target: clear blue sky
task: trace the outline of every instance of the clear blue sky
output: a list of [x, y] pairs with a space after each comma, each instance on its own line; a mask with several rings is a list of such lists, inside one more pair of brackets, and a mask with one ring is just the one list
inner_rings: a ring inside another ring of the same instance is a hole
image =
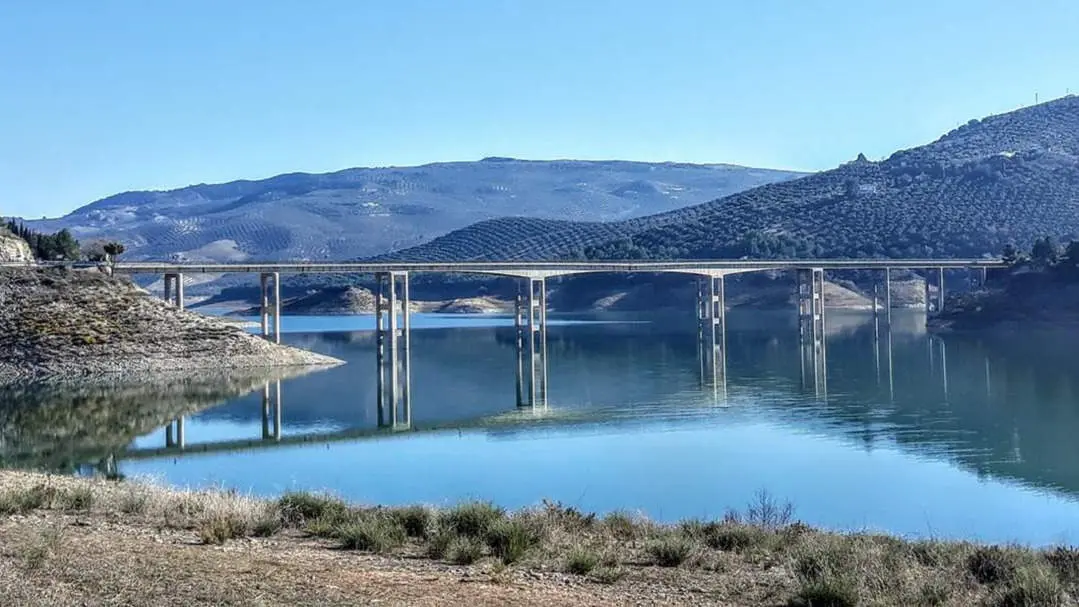
[[0, 3], [0, 215], [53, 216], [116, 192], [263, 177], [290, 171], [328, 171], [354, 166], [405, 165], [497, 155], [531, 158], [609, 158], [734, 163], [783, 168], [826, 169], [863, 152], [873, 159], [932, 139], [970, 118], [1004, 111], [1079, 89], [1079, 2], [1072, 0], [738, 0], [152, 0], [5, 0]]

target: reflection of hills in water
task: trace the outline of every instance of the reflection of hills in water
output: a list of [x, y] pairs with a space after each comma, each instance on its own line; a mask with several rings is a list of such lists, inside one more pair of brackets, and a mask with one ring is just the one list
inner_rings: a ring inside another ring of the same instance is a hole
[[[694, 330], [675, 331], [663, 320], [648, 324], [551, 326], [548, 337], [550, 410], [516, 410], [514, 336], [512, 328], [414, 330], [412, 336], [413, 430], [474, 427], [497, 439], [540, 432], [621, 433], [658, 423], [688, 427], [763, 419], [826, 436], [838, 436], [870, 450], [889, 445], [927, 458], [952, 461], [979, 474], [1013, 479], [1027, 485], [1079, 494], [1079, 454], [1071, 438], [1079, 429], [1079, 398], [1074, 381], [1079, 363], [1071, 358], [1071, 334], [928, 338], [917, 316], [897, 314], [891, 341], [882, 323], [876, 349], [873, 324], [868, 316], [830, 314], [827, 390], [819, 394], [805, 382], [796, 328], [788, 315], [730, 316], [725, 391], [703, 385]], [[5, 462], [20, 463], [34, 457], [54, 464], [88, 460], [126, 445], [177, 416], [226, 400], [230, 401], [197, 414], [201, 422], [227, 421], [257, 428], [262, 409], [261, 394], [243, 394], [259, 387], [264, 377], [229, 385], [193, 384], [120, 392], [119, 398], [101, 390], [31, 397], [37, 406], [0, 410], [0, 434]], [[375, 398], [374, 344], [369, 332], [292, 336], [291, 342], [347, 360], [350, 364], [284, 382], [281, 410], [285, 438], [307, 433], [379, 434]], [[198, 443], [197, 432], [188, 431], [188, 448]], [[13, 395], [0, 393], [1, 403]]]
[[[512, 329], [446, 329], [413, 332], [413, 428], [457, 426], [482, 427], [489, 435], [506, 437], [559, 427], [574, 431], [618, 432], [663, 420], [688, 423], [720, 423], [723, 415], [756, 415], [826, 435], [839, 435], [872, 449], [886, 444], [935, 459], [947, 459], [983, 475], [1007, 477], [1029, 485], [1079, 494], [1079, 456], [1070, 437], [1079, 431], [1079, 398], [1072, 378], [1078, 370], [1069, 355], [1072, 335], [1018, 335], [981, 340], [958, 336], [929, 339], [916, 315], [896, 314], [892, 337], [890, 382], [887, 327], [879, 325], [879, 349], [874, 350], [874, 327], [869, 316], [830, 314], [827, 393], [818, 397], [804, 385], [796, 331], [787, 314], [774, 321], [731, 317], [727, 364], [727, 402], [736, 406], [722, 415], [701, 404], [712, 404], [712, 388], [701, 388], [695, 336], [690, 332], [672, 333], [666, 324], [551, 327], [548, 338], [552, 411], [541, 416], [514, 411], [514, 337]], [[346, 428], [375, 427], [373, 343], [360, 334], [318, 337], [318, 350], [350, 360], [351, 365], [287, 383], [284, 410], [285, 431], [315, 424]], [[249, 398], [204, 413], [207, 418], [252, 419], [258, 415], [257, 400]]]
[[310, 369], [295, 367], [258, 370], [252, 369], [219, 374], [203, 373], [196, 377], [160, 379], [152, 383], [147, 380], [135, 383], [97, 384], [83, 386], [61, 385], [9, 385], [0, 387], [0, 466], [41, 468], [55, 471], [72, 470], [78, 464], [95, 462], [109, 454], [123, 449], [134, 439], [178, 417], [196, 412], [262, 387], [265, 383], [309, 373]]

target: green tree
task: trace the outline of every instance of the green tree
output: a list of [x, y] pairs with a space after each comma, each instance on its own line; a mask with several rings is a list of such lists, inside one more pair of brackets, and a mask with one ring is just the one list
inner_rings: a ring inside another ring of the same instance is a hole
[[118, 242], [113, 241], [105, 244], [103, 248], [106, 255], [106, 261], [112, 262], [117, 257], [125, 252], [125, 248], [123, 244]]
[[1040, 239], [1036, 240], [1031, 250], [1031, 259], [1035, 266], [1042, 268], [1050, 267], [1056, 263], [1059, 255], [1058, 248], [1051, 237], [1047, 236]]
[[1012, 244], [1008, 244], [1003, 247], [1001, 258], [1003, 262], [1009, 265], [1014, 265], [1019, 261], [1020, 255], [1018, 249]]
[[1063, 254], [1058, 264], [1058, 269], [1061, 274], [1069, 279], [1079, 278], [1079, 241], [1072, 240], [1066, 247]]

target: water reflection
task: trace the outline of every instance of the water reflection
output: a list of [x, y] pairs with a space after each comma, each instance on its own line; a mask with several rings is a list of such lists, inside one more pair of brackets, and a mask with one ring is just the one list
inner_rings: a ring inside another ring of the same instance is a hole
[[[182, 418], [166, 427], [164, 445], [135, 446], [121, 455], [130, 459], [192, 452], [223, 451], [281, 444], [355, 440], [389, 433], [479, 428], [507, 433], [536, 426], [596, 424], [615, 431], [620, 425], [697, 416], [703, 403], [751, 406], [756, 413], [854, 438], [870, 449], [877, 443], [894, 442], [938, 457], [945, 456], [976, 468], [980, 473], [1010, 475], [1015, 458], [992, 451], [1002, 439], [1011, 454], [1020, 430], [1009, 426], [1006, 439], [991, 438], [999, 429], [980, 420], [979, 408], [994, 403], [989, 358], [1003, 355], [986, 344], [953, 338], [955, 354], [949, 352], [948, 340], [915, 332], [893, 331], [871, 319], [862, 326], [846, 321], [830, 335], [827, 357], [811, 355], [797, 337], [752, 327], [734, 332], [729, 376], [727, 356], [716, 357], [721, 369], [708, 370], [709, 356], [692, 357], [692, 335], [663, 332], [652, 326], [564, 327], [551, 333], [553, 411], [544, 416], [516, 409], [513, 360], [501, 351], [514, 347], [515, 332], [463, 328], [415, 333], [415, 374], [424, 380], [417, 390], [418, 407], [378, 407], [364, 372], [373, 343], [363, 333], [304, 336], [302, 345], [350, 360], [352, 364], [308, 378], [265, 383], [258, 392], [260, 407], [248, 396], [200, 414], [201, 422], [228, 421], [243, 428], [256, 410], [261, 412], [260, 424], [247, 436], [230, 434], [225, 441], [185, 440]], [[1047, 464], [1019, 480], [1079, 493], [1079, 477], [1066, 483], [1050, 478], [1061, 466]], [[960, 378], [950, 381], [949, 357], [957, 358]], [[1035, 416], [1028, 417], [1034, 431], [1047, 430]], [[689, 368], [697, 370], [696, 387], [687, 382]], [[985, 369], [970, 373], [972, 355]], [[284, 416], [283, 398], [297, 399]], [[790, 361], [797, 360], [797, 376], [792, 376]], [[1012, 394], [1023, 386], [1008, 380]], [[1070, 427], [1079, 429], [1079, 419], [1072, 419]]]
[[[667, 323], [551, 326], [547, 335], [549, 391], [546, 407], [519, 408], [515, 327], [414, 329], [411, 337], [413, 388], [409, 406], [399, 411], [377, 407], [374, 347], [371, 332], [289, 334], [291, 343], [344, 359], [350, 364], [306, 376], [248, 384], [249, 393], [191, 415], [197, 407], [152, 417], [89, 448], [92, 438], [83, 438], [66, 459], [95, 462], [113, 453], [111, 467], [127, 474], [156, 473], [178, 484], [222, 483], [243, 490], [271, 493], [294, 487], [329, 488], [356, 499], [390, 503], [480, 497], [512, 506], [529, 505], [547, 496], [594, 510], [641, 507], [657, 518], [718, 514], [762, 487], [795, 501], [802, 516], [815, 523], [994, 538], [1049, 541], [1079, 520], [1079, 467], [1073, 435], [1079, 430], [1079, 399], [1073, 386], [1078, 364], [1070, 354], [1075, 336], [1066, 332], [1004, 336], [928, 336], [918, 320], [896, 312], [891, 324], [870, 314], [829, 314], [823, 356], [807, 356], [792, 316], [731, 315], [716, 368], [701, 353], [695, 327]], [[25, 436], [22, 444], [48, 443], [40, 433]], [[122, 406], [112, 415], [120, 419], [134, 414]], [[1, 437], [17, 435], [10, 422]]]
[[181, 449], [185, 446], [184, 416], [204, 410], [250, 392], [270, 380], [279, 385], [282, 380], [307, 374], [313, 369], [280, 368], [203, 374], [195, 377], [174, 377], [149, 380], [76, 385], [44, 384], [20, 384], [0, 386], [0, 466], [43, 469], [53, 471], [73, 471], [81, 464], [96, 463], [124, 450], [134, 439], [168, 422], [165, 428], [165, 445]]

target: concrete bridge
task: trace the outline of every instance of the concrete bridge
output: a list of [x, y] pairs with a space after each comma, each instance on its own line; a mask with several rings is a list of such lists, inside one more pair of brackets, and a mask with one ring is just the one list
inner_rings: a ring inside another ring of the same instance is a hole
[[[164, 275], [164, 298], [179, 308], [185, 307], [184, 276], [191, 274], [258, 274], [261, 287], [261, 334], [268, 339], [281, 343], [281, 274], [373, 274], [376, 278], [376, 341], [377, 400], [380, 414], [395, 419], [404, 418], [411, 409], [410, 303], [409, 278], [412, 273], [476, 274], [520, 279], [515, 308], [517, 405], [522, 407], [547, 404], [547, 278], [594, 273], [673, 273], [698, 277], [696, 311], [702, 373], [711, 376], [713, 384], [722, 384], [726, 354], [726, 311], [724, 278], [728, 275], [767, 271], [792, 271], [796, 273], [799, 328], [803, 346], [803, 363], [815, 373], [814, 386], [826, 383], [823, 291], [826, 271], [855, 270], [879, 272], [872, 305], [875, 316], [881, 309], [891, 323], [891, 270], [913, 270], [926, 272], [926, 307], [930, 310], [929, 277], [935, 274], [937, 285], [936, 311], [943, 310], [945, 270], [970, 270], [984, 282], [987, 270], [1007, 267], [1000, 259], [834, 259], [550, 262], [507, 261], [497, 262], [256, 262], [228, 263], [121, 262], [108, 264], [80, 263], [41, 263], [43, 267], [104, 268], [110, 272], [131, 275]], [[22, 267], [26, 264], [0, 264]]]
[[[726, 309], [724, 276], [763, 271], [793, 271], [797, 273], [799, 326], [815, 371], [823, 375], [824, 319], [823, 291], [826, 271], [853, 270], [880, 271], [884, 313], [891, 319], [891, 270], [922, 270], [937, 276], [937, 311], [944, 309], [944, 270], [972, 270], [980, 273], [982, 282], [988, 269], [1007, 267], [1000, 259], [812, 259], [808, 260], [709, 260], [669, 261], [535, 262], [519, 261], [489, 262], [354, 262], [310, 263], [305, 262], [204, 264], [194, 263], [127, 262], [108, 266], [115, 273], [164, 275], [165, 299], [182, 308], [184, 304], [184, 274], [253, 274], [261, 276], [261, 334], [280, 344], [281, 274], [373, 274], [376, 278], [376, 310], [378, 402], [392, 411], [408, 410], [410, 402], [410, 312], [409, 275], [417, 273], [452, 274], [474, 274], [515, 278], [521, 280], [515, 308], [517, 347], [517, 401], [519, 406], [546, 404], [547, 387], [547, 284], [547, 278], [594, 273], [671, 273], [698, 276], [697, 318], [702, 367], [711, 367], [714, 376], [724, 369]], [[879, 288], [875, 288], [873, 308], [877, 314]], [[930, 306], [928, 278], [926, 282], [926, 306]]]

